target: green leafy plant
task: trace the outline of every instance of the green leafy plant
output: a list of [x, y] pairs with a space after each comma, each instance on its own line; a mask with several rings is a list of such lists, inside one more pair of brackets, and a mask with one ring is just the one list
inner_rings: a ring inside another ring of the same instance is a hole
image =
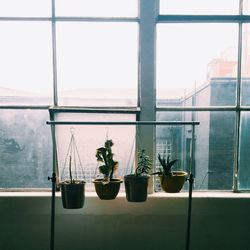
[[100, 166], [99, 167], [99, 171], [104, 175], [104, 179], [107, 179], [112, 180], [115, 171], [118, 167], [118, 162], [113, 159], [112, 147], [114, 144], [112, 140], [106, 140], [104, 146], [105, 147], [101, 147], [96, 150], [96, 157], [98, 162], [101, 162], [105, 164]]
[[149, 172], [152, 166], [152, 162], [149, 156], [147, 155], [145, 150], [143, 149], [138, 152], [138, 162], [137, 167], [135, 171], [135, 176], [140, 176], [144, 174], [149, 174]]
[[158, 159], [161, 165], [162, 169], [161, 168], [159, 172], [152, 173], [154, 174], [165, 175], [172, 175], [172, 173], [171, 169], [174, 164], [178, 161], [178, 159], [170, 160], [170, 156], [167, 157], [167, 159], [163, 156], [162, 158], [160, 154], [158, 154]]

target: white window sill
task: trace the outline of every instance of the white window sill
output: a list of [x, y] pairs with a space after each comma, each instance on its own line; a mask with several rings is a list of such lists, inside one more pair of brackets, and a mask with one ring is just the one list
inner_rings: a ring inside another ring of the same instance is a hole
[[[231, 191], [193, 191], [192, 196], [194, 198], [250, 198], [250, 192], [245, 192], [235, 193]], [[51, 191], [25, 191], [19, 190], [21, 191], [14, 191], [8, 190], [6, 191], [0, 191], [0, 197], [51, 197]], [[148, 195], [148, 199], [161, 198], [188, 198], [189, 195], [188, 192], [173, 193], [157, 192], [158, 193], [150, 194]], [[95, 192], [85, 192], [85, 196], [88, 197], [94, 197], [98, 198]], [[125, 192], [120, 192], [117, 197], [118, 198], [125, 198]], [[56, 192], [56, 197], [60, 197], [61, 196], [60, 192]]]

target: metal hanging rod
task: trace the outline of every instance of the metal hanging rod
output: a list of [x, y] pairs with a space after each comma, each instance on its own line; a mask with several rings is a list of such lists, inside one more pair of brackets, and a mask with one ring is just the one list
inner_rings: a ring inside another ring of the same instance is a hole
[[47, 121], [46, 124], [49, 125], [194, 125], [192, 126], [198, 125], [201, 123], [197, 121], [125, 121], [109, 122], [105, 122], [87, 121]]

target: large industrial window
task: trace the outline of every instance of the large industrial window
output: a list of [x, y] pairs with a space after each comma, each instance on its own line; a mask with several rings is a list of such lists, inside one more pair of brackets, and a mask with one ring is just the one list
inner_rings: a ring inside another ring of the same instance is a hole
[[[201, 121], [195, 132], [195, 164], [191, 165], [195, 178], [195, 190], [250, 190], [248, 159], [250, 86], [249, 19], [250, 3], [246, 0], [215, 1], [181, 0], [177, 1], [167, 0], [50, 0], [24, 1], [12, 0], [0, 2], [0, 64], [1, 68], [0, 81], [0, 155], [1, 180], [0, 188], [50, 188], [50, 183], [46, 178], [52, 173], [52, 148], [50, 128], [45, 121], [50, 119], [49, 110], [53, 110], [56, 120], [103, 121]], [[95, 126], [89, 127], [73, 126], [57, 126], [56, 137], [58, 144], [58, 164], [63, 164], [64, 156], [72, 129], [76, 135], [88, 184], [88, 191], [92, 188], [91, 181], [96, 175], [95, 149], [108, 137], [113, 139], [115, 144], [114, 152], [120, 162], [118, 174], [122, 176], [132, 170], [138, 146], [145, 148], [154, 161], [154, 168], [158, 169], [157, 154], [164, 154], [180, 160], [177, 167], [186, 170], [190, 170], [191, 130], [189, 126], [127, 127]], [[151, 191], [162, 191], [157, 178], [152, 182]]]

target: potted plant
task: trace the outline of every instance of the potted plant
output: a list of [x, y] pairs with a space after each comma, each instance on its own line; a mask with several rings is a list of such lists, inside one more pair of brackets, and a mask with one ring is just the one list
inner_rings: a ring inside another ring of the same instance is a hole
[[[67, 209], [78, 209], [83, 207], [85, 199], [85, 181], [83, 180], [78, 180], [77, 173], [77, 168], [76, 163], [77, 165], [76, 152], [77, 152], [79, 163], [81, 166], [81, 163], [75, 142], [74, 134], [72, 133], [70, 142], [67, 155], [65, 161], [63, 172], [64, 174], [64, 170], [67, 164], [68, 164], [69, 168], [68, 167], [69, 175], [69, 180], [67, 180], [60, 182], [61, 195], [62, 199], [63, 207]], [[72, 169], [72, 162], [74, 166], [74, 169]]]
[[114, 174], [118, 167], [118, 162], [113, 159], [113, 156], [112, 147], [114, 144], [112, 140], [107, 139], [104, 144], [104, 147], [101, 147], [96, 150], [96, 157], [97, 161], [103, 163], [101, 164], [103, 165], [99, 166], [99, 171], [103, 176], [103, 178], [98, 178], [92, 181], [94, 182], [95, 188], [97, 194], [100, 199], [104, 200], [108, 200], [115, 199], [120, 189], [120, 185], [123, 181], [119, 178], [114, 178]]
[[132, 202], [143, 202], [147, 200], [147, 193], [149, 176], [149, 172], [151, 168], [152, 164], [152, 163], [149, 157], [146, 153], [144, 149], [139, 151], [138, 156], [138, 162], [137, 167], [135, 170], [134, 174], [125, 175], [124, 178], [126, 195], [127, 201]]
[[187, 172], [183, 171], [172, 171], [171, 169], [174, 164], [178, 161], [178, 159], [170, 160], [170, 156], [167, 157], [167, 159], [163, 156], [162, 158], [160, 154], [158, 154], [158, 159], [162, 168], [159, 172], [153, 173], [154, 174], [158, 174], [160, 178], [160, 181], [162, 189], [166, 192], [171, 193], [179, 193], [182, 188], [187, 177]]

